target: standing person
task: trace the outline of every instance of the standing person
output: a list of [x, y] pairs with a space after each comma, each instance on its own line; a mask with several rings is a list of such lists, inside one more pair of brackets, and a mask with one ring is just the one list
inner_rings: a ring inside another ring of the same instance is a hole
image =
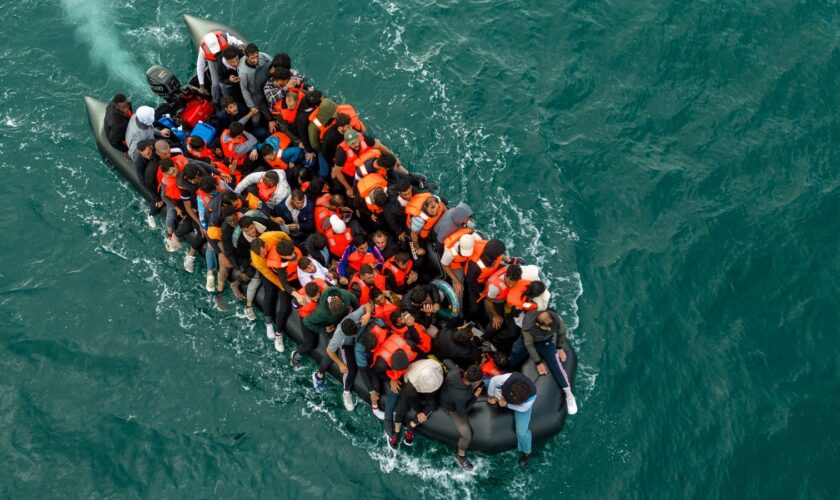
[[[149, 191], [153, 196], [153, 200], [149, 202], [149, 211], [146, 217], [146, 221], [149, 228], [154, 229], [157, 227], [155, 216], [159, 214], [161, 208], [164, 204], [160, 197], [160, 193], [157, 183], [157, 162], [152, 162], [154, 155], [153, 141], [145, 139], [137, 143], [137, 156], [133, 162], [138, 179]], [[148, 177], [147, 176], [147, 170], [154, 170]]]
[[428, 193], [419, 193], [412, 196], [405, 207], [406, 219], [406, 227], [409, 232], [410, 244], [413, 244], [415, 251], [419, 256], [425, 255], [426, 251], [423, 244], [430, 235], [437, 222], [447, 208], [439, 197]]
[[514, 412], [516, 434], [517, 438], [517, 448], [520, 453], [519, 464], [520, 468], [526, 466], [532, 449], [532, 434], [529, 427], [533, 405], [537, 397], [535, 384], [526, 376], [518, 372], [493, 376], [489, 382], [487, 403], [492, 406], [497, 404], [502, 408], [506, 407]]
[[[245, 46], [244, 51], [244, 57], [240, 60], [238, 68], [238, 74], [240, 82], [240, 87], [243, 99], [247, 108], [258, 108], [258, 102], [254, 97], [257, 93], [261, 92], [262, 87], [256, 88], [255, 81], [257, 70], [271, 61], [270, 55], [260, 52], [257, 46], [251, 43]], [[254, 120], [259, 119], [257, 115]]]
[[109, 143], [116, 149], [123, 152], [127, 152], [128, 148], [125, 139], [126, 132], [132, 113], [132, 108], [131, 104], [123, 94], [116, 94], [106, 108], [106, 112], [104, 124], [104, 130]]
[[389, 446], [396, 451], [399, 441], [399, 437], [395, 432], [395, 425], [394, 414], [398, 396], [403, 384], [403, 378], [411, 362], [418, 357], [416, 353], [400, 334], [393, 333], [379, 343], [373, 352], [372, 360], [370, 366], [372, 371], [383, 383], [385, 400], [384, 411], [384, 427]]
[[522, 279], [522, 268], [515, 263], [500, 269], [488, 279], [481, 297], [484, 302], [486, 312], [491, 319], [490, 323], [485, 328], [485, 338], [491, 342], [500, 350], [509, 354], [518, 332], [512, 316], [505, 308], [509, 291]]
[[[251, 265], [260, 273], [264, 294], [263, 311], [265, 318], [266, 337], [274, 342], [275, 348], [278, 352], [283, 352], [285, 348], [282, 331], [285, 327], [286, 320], [291, 309], [290, 294], [293, 290], [290, 286], [288, 278], [282, 265], [282, 258], [278, 255], [277, 248], [281, 242], [290, 242], [289, 236], [281, 231], [268, 231], [251, 241]], [[281, 329], [279, 333], [275, 328], [275, 322]], [[276, 272], [282, 269], [281, 273]]]
[[343, 319], [332, 335], [325, 351], [327, 355], [322, 360], [318, 369], [314, 374], [316, 388], [323, 387], [323, 380], [326, 372], [333, 363], [337, 364], [342, 375], [343, 390], [342, 397], [344, 406], [347, 411], [353, 411], [355, 405], [351, 392], [356, 378], [357, 368], [355, 353], [355, 343], [357, 335], [370, 321], [372, 314], [372, 308], [370, 304], [358, 308]]
[[442, 244], [443, 252], [440, 259], [440, 263], [445, 274], [450, 278], [455, 292], [459, 299], [462, 300], [464, 291], [464, 267], [467, 261], [469, 261], [473, 253], [478, 236], [473, 233], [471, 229], [463, 228], [454, 232], [445, 238]]
[[566, 352], [562, 349], [567, 337], [567, 330], [565, 324], [556, 312], [551, 310], [525, 312], [522, 323], [522, 336], [514, 343], [508, 363], [511, 368], [515, 369], [520, 367], [527, 357], [534, 361], [538, 373], [542, 376], [550, 372], [565, 393], [568, 414], [573, 415], [577, 413], [577, 404], [561, 362], [566, 360]]
[[228, 46], [241, 47], [245, 46], [243, 42], [232, 35], [222, 31], [213, 31], [205, 35], [199, 48], [196, 64], [196, 72], [200, 93], [207, 95], [206, 77], [205, 70], [209, 71], [211, 82], [211, 97], [214, 104], [218, 105], [222, 95], [220, 66], [223, 56], [223, 52]]
[[389, 441], [389, 445], [393, 448], [394, 437], [398, 438], [403, 423], [409, 410], [413, 409], [416, 413], [415, 417], [409, 420], [406, 425], [407, 428], [403, 437], [403, 445], [412, 446], [414, 439], [414, 431], [416, 427], [424, 423], [437, 408], [436, 395], [442, 384], [444, 377], [441, 363], [432, 359], [422, 359], [413, 362], [409, 367], [404, 377], [405, 382], [400, 390], [394, 414], [394, 433]]
[[506, 246], [501, 240], [493, 239], [485, 242], [475, 242], [472, 254], [465, 264], [464, 273], [464, 311], [465, 317], [483, 323], [482, 315], [483, 309], [482, 304], [479, 298], [483, 291], [487, 281], [499, 268], [505, 258]]
[[409, 180], [404, 178], [399, 180], [395, 185], [395, 189], [389, 190], [389, 198], [383, 210], [383, 217], [387, 227], [391, 234], [395, 236], [397, 245], [402, 249], [407, 250], [409, 247], [409, 234], [405, 223], [406, 217], [405, 209], [409, 201], [415, 195], [415, 190]]
[[[340, 322], [345, 316], [359, 307], [358, 299], [352, 294], [346, 290], [335, 287], [327, 287], [322, 293], [317, 305], [313, 311], [301, 321], [303, 340], [292, 354], [292, 365], [296, 367], [300, 363], [302, 356], [317, 347], [320, 335], [328, 339], [333, 333]], [[313, 383], [317, 391], [323, 391], [324, 381], [313, 374]]]
[[445, 359], [444, 364], [448, 372], [442, 386], [440, 400], [440, 407], [445, 414], [450, 417], [458, 432], [459, 436], [455, 458], [457, 464], [463, 469], [469, 472], [473, 471], [474, 467], [466, 457], [466, 451], [471, 441], [472, 433], [468, 415], [482, 389], [482, 373], [478, 365], [470, 365], [465, 371], [449, 359]]

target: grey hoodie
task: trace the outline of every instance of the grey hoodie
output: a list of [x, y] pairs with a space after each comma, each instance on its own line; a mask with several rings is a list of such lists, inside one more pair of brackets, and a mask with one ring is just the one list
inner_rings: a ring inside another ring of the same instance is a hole
[[438, 244], [442, 245], [445, 238], [457, 230], [464, 227], [465, 222], [473, 215], [473, 210], [466, 203], [462, 202], [452, 208], [447, 209], [435, 225], [434, 228]]

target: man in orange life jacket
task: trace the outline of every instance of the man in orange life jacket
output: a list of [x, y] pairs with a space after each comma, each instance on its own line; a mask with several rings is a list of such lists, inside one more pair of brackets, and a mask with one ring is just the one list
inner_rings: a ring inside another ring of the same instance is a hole
[[[395, 436], [394, 427], [394, 412], [404, 376], [411, 362], [416, 358], [417, 354], [405, 340], [398, 334], [391, 334], [382, 341], [374, 350], [370, 366], [372, 372], [380, 381], [379, 387], [385, 389], [379, 393], [385, 396], [384, 415], [384, 426], [386, 435], [390, 441]], [[398, 441], [394, 441], [395, 448]]]
[[379, 156], [383, 153], [394, 154], [389, 148], [376, 139], [366, 134], [362, 134], [349, 127], [344, 134], [344, 141], [339, 144], [335, 154], [334, 165], [332, 172], [333, 177], [345, 190], [348, 197], [354, 197], [353, 186], [356, 168], [363, 165], [366, 160]]
[[375, 271], [374, 267], [368, 264], [362, 265], [356, 274], [349, 282], [348, 290], [355, 295], [359, 299], [359, 303], [363, 305], [370, 303], [370, 292], [374, 287], [383, 290], [385, 285], [383, 277]]
[[516, 339], [519, 329], [514, 323], [513, 318], [510, 313], [506, 311], [506, 300], [510, 291], [522, 278], [522, 268], [516, 264], [512, 264], [500, 269], [488, 279], [481, 297], [484, 301], [485, 309], [491, 320], [485, 328], [484, 338], [490, 341], [500, 350], [509, 354], [513, 343]]
[[196, 163], [187, 163], [178, 175], [175, 183], [181, 197], [175, 202], [183, 217], [174, 234], [180, 237], [193, 233], [188, 240], [191, 246], [184, 260], [184, 268], [189, 274], [193, 272], [197, 252], [204, 244], [204, 234], [197, 211], [197, 193], [201, 170]]
[[404, 251], [400, 251], [384, 263], [382, 272], [385, 277], [387, 289], [401, 296], [405, 294], [416, 282], [418, 278], [418, 273], [413, 269], [413, 264], [410, 254]]
[[222, 52], [229, 46], [240, 47], [245, 46], [243, 42], [232, 35], [228, 33], [220, 31], [214, 31], [205, 35], [198, 50], [198, 55], [196, 63], [196, 71], [199, 87], [199, 91], [203, 94], [207, 94], [205, 69], [209, 70], [212, 85], [211, 90], [212, 98], [213, 102], [218, 104], [222, 96], [221, 82], [221, 78], [218, 65], [221, 63], [223, 57]]
[[[221, 108], [216, 115], [216, 130], [227, 130], [233, 122], [239, 122], [247, 131], [255, 132], [252, 123], [252, 119], [259, 114], [259, 110], [255, 107], [246, 110], [244, 107], [240, 107], [233, 95], [227, 95], [222, 98], [220, 104]], [[264, 130], [262, 134], [255, 134], [260, 137], [264, 137]]]
[[425, 255], [424, 243], [430, 235], [435, 225], [443, 213], [447, 209], [440, 198], [429, 193], [418, 193], [411, 198], [405, 208], [406, 218], [406, 225], [410, 233], [410, 238], [416, 252], [420, 256]]
[[362, 233], [354, 235], [352, 244], [348, 245], [343, 254], [338, 265], [338, 272], [339, 276], [349, 278], [361, 269], [363, 265], [368, 264], [376, 268], [380, 268], [384, 261], [383, 257], [379, 252], [378, 248], [370, 246]]
[[388, 181], [379, 174], [370, 174], [361, 180], [357, 182], [353, 189], [355, 194], [355, 204], [359, 220], [368, 231], [373, 231], [377, 230], [385, 224], [383, 216], [384, 208], [388, 200]]
[[474, 234], [471, 229], [463, 228], [446, 237], [442, 243], [443, 251], [440, 261], [443, 271], [450, 279], [454, 290], [459, 299], [463, 299], [463, 293], [464, 267], [466, 263], [472, 255], [478, 239], [478, 235]]
[[389, 190], [389, 198], [384, 208], [383, 217], [388, 230], [392, 234], [396, 237], [395, 243], [402, 249], [408, 250], [409, 246], [409, 233], [406, 224], [406, 219], [405, 208], [410, 200], [416, 192], [409, 180], [404, 178], [397, 181], [393, 188]]
[[244, 177], [235, 188], [235, 192], [246, 199], [246, 203], [250, 208], [260, 210], [268, 215], [272, 215], [275, 208], [282, 203], [285, 198], [290, 194], [291, 190], [286, 178], [285, 173], [281, 170], [272, 170], [267, 172], [254, 172]]
[[[273, 231], [264, 233], [251, 242], [251, 255], [252, 265], [259, 271], [264, 290], [263, 311], [265, 318], [266, 335], [269, 340], [273, 340], [277, 351], [282, 353], [285, 348], [283, 337], [287, 318], [291, 311], [291, 291], [295, 289], [290, 283], [296, 280], [296, 276], [286, 271], [288, 266], [284, 266], [287, 254], [294, 251], [294, 246], [288, 235], [280, 231]], [[280, 329], [275, 331], [275, 324]]]
[[462, 302], [465, 316], [482, 324], [489, 318], [483, 319], [484, 309], [482, 302], [478, 298], [482, 294], [487, 280], [500, 266], [505, 258], [506, 245], [501, 240], [491, 239], [484, 244], [482, 250], [481, 245], [476, 245], [473, 253], [465, 264], [464, 273], [464, 298]]
[[248, 157], [248, 155], [257, 144], [257, 139], [250, 133], [246, 131], [241, 123], [237, 122], [232, 122], [229, 127], [223, 131], [219, 138], [220, 147], [227, 162], [231, 163], [231, 170], [237, 167], [243, 166]]
[[[406, 422], [406, 430], [402, 443], [407, 446], [413, 446], [415, 428], [426, 421], [433, 412], [438, 408], [437, 399], [437, 394], [444, 379], [443, 366], [439, 361], [431, 359], [421, 359], [413, 361], [404, 377], [404, 384], [400, 391], [394, 414], [395, 433], [389, 439], [389, 447], [395, 449], [399, 441], [398, 437], [403, 423]], [[407, 419], [409, 410], [415, 410], [415, 417]]]

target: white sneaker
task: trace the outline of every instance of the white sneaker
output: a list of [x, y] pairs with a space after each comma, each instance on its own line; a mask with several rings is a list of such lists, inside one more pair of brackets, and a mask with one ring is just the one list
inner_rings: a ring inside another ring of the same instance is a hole
[[376, 407], [372, 407], [372, 411], [375, 416], [380, 420], [384, 420], [385, 416], [385, 415], [384, 411], [377, 406]]
[[244, 312], [247, 319], [251, 321], [255, 321], [256, 319], [256, 315], [252, 306], [246, 306]]
[[280, 353], [283, 353], [285, 350], [284, 338], [282, 334], [282, 333], [275, 335], [274, 344], [275, 350]]
[[196, 257], [193, 255], [186, 254], [184, 260], [184, 267], [185, 271], [189, 273], [193, 273], [195, 264]]
[[211, 293], [215, 291], [215, 276], [212, 270], [208, 270], [206, 274], [206, 283], [205, 287], [207, 291]]
[[[344, 391], [342, 395], [344, 406], [347, 411], [353, 411], [355, 406], [355, 402], [354, 402], [352, 394], [350, 392]], [[383, 413], [383, 419], [384, 417], [384, 411]]]
[[570, 389], [564, 389], [566, 397], [566, 402], [568, 415], [574, 415], [577, 413], [578, 409], [575, 396], [572, 393]]
[[146, 222], [148, 226], [150, 229], [154, 229], [157, 227], [156, 220], [154, 216], [150, 214], [147, 214], [146, 218]]
[[269, 340], [275, 340], [276, 336], [273, 324], [266, 324], [266, 335]]
[[176, 252], [177, 250], [171, 237], [165, 237], [164, 242], [165, 248], [167, 252], [172, 253]]

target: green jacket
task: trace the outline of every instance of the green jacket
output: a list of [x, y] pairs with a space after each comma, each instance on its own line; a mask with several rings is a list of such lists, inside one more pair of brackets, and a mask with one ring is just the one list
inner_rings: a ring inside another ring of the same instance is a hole
[[[337, 104], [333, 100], [326, 98], [319, 104], [317, 118], [322, 125], [327, 126], [333, 118], [337, 109]], [[316, 150], [320, 150], [321, 146], [320, 130], [316, 124], [310, 121], [308, 128], [308, 135], [311, 146]]]
[[[347, 313], [351, 312], [359, 307], [359, 301], [357, 297], [349, 291], [336, 287], [329, 287], [324, 290], [315, 309], [303, 319], [303, 323], [307, 328], [313, 332], [321, 334], [327, 334], [325, 327], [330, 326], [337, 326]], [[338, 317], [334, 316], [329, 309], [329, 298], [334, 296], [339, 296], [348, 307], [345, 313]]]

